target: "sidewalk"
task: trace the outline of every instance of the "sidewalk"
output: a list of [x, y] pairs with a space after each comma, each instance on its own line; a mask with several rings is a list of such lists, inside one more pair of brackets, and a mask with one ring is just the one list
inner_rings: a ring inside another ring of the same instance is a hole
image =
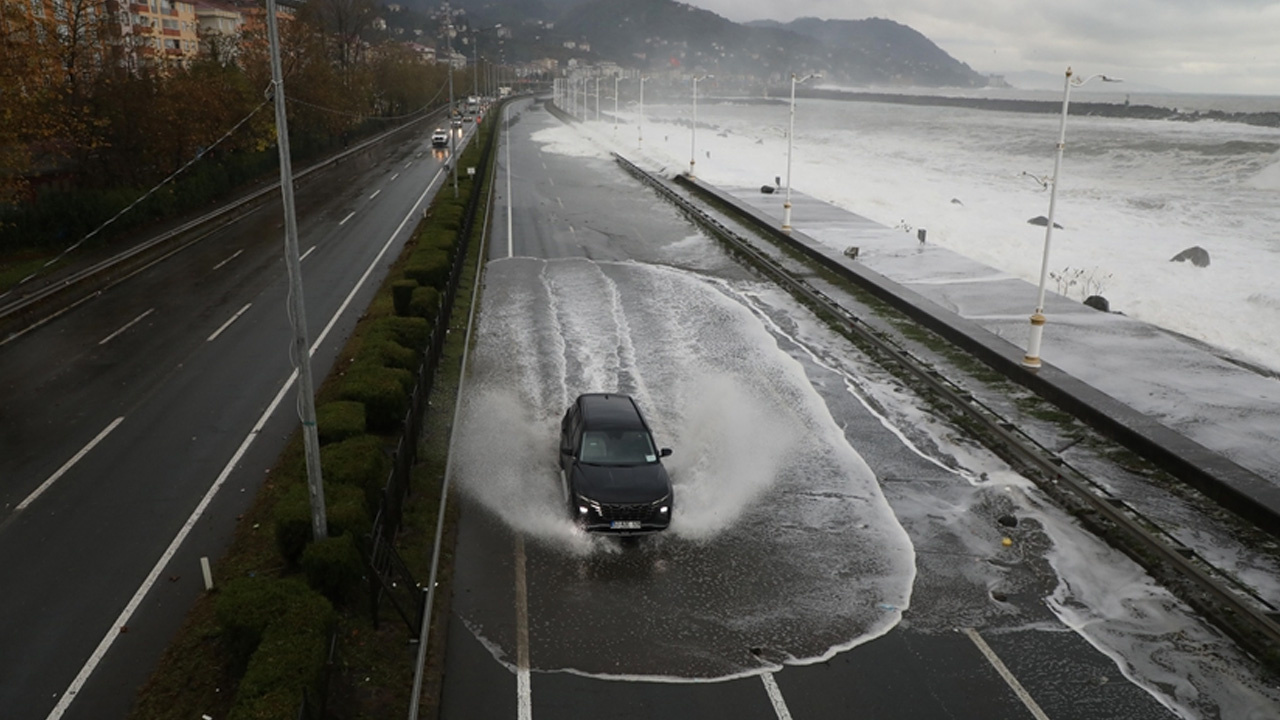
[[[1021, 366], [1037, 289], [1034, 285], [935, 245], [919, 242], [915, 234], [892, 229], [793, 190], [791, 242], [975, 355], [1005, 375], [1025, 385], [1111, 435], [1230, 508], [1275, 533], [1280, 531], [1280, 381], [1220, 358], [1209, 346], [1116, 313], [1101, 312], [1050, 291], [1045, 304], [1046, 325], [1041, 353], [1044, 365], [1034, 373]], [[683, 176], [679, 182], [697, 187], [737, 207], [781, 239], [782, 197], [751, 187], [717, 188]], [[849, 245], [859, 248], [856, 261], [843, 254]]]

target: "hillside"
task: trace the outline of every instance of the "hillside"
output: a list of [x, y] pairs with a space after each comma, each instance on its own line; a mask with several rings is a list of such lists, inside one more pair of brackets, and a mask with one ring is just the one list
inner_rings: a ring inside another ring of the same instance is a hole
[[[672, 68], [711, 73], [720, 78], [750, 78], [767, 83], [780, 83], [791, 73], [821, 72], [830, 84], [942, 87], [974, 87], [986, 85], [986, 78], [955, 59], [914, 29], [886, 19], [846, 20], [799, 19], [785, 24], [769, 21], [739, 24], [705, 10], [671, 0], [458, 0], [452, 6], [466, 11], [466, 18], [474, 27], [488, 27], [501, 22], [513, 32], [505, 47], [508, 60], [520, 62], [546, 56], [564, 60], [574, 57], [586, 62], [605, 60], [650, 71]], [[413, 0], [407, 4], [425, 12], [439, 5]]]

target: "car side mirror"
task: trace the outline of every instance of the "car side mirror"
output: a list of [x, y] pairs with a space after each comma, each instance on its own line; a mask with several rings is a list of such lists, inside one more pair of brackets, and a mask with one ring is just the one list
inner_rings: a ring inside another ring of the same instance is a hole
[[659, 457], [669, 457], [672, 453], [672, 448], [662, 448], [659, 452]]

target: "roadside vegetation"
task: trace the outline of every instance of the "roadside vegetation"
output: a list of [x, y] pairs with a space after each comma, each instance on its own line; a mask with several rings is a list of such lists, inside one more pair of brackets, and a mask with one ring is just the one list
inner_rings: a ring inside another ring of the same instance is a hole
[[[240, 519], [231, 548], [215, 565], [216, 588], [200, 599], [137, 700], [129, 720], [207, 717], [255, 720], [336, 717], [353, 719], [401, 716], [409, 706], [417, 655], [417, 618], [401, 619], [385, 593], [375, 595], [368, 555], [375, 516], [393, 500], [386, 498], [397, 439], [404, 430], [415, 382], [423, 363], [436, 370], [416, 441], [418, 462], [412, 467], [394, 548], [415, 580], [426, 585], [476, 264], [482, 249], [482, 225], [490, 174], [480, 169], [474, 180], [460, 173], [457, 199], [448, 184], [441, 189], [317, 393], [317, 412], [330, 537], [312, 541], [301, 436], [296, 432], [258, 493], [253, 508]], [[487, 161], [497, 122], [485, 126], [458, 161], [461, 169]], [[428, 668], [438, 671], [443, 661], [442, 635], [433, 630]], [[428, 679], [423, 697], [423, 717], [432, 717], [439, 684]], [[433, 626], [447, 617], [447, 592], [439, 593]], [[440, 588], [447, 589], [451, 542], [446, 542]], [[451, 281], [457, 285], [457, 300], [449, 307], [441, 307]], [[464, 218], [469, 205], [477, 210], [470, 223]]]
[[[33, 15], [25, 2], [0, 2], [0, 227], [0, 290], [23, 278], [34, 259], [54, 257], [136, 201], [141, 201], [89, 241], [96, 245], [155, 221], [188, 212], [225, 198], [252, 181], [271, 178], [277, 167], [274, 115], [270, 99], [271, 72], [263, 11], [251, 12], [241, 35], [202, 37], [200, 55], [185, 64], [143, 54], [119, 28], [113, 0], [59, 0], [60, 12]], [[367, 42], [361, 31], [375, 16], [368, 0], [312, 0], [282, 21], [281, 30], [292, 151], [296, 163], [320, 157], [365, 135], [389, 129], [417, 113], [446, 104], [447, 68], [423, 61], [401, 42]], [[347, 11], [340, 29], [338, 5]]]

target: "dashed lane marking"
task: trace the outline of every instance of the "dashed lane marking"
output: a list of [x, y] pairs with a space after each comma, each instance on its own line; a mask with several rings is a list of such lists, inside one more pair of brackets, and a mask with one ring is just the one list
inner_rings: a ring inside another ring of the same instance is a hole
[[532, 720], [531, 704], [531, 684], [529, 654], [529, 631], [526, 574], [526, 560], [523, 537], [517, 534], [515, 549], [516, 560], [515, 569], [515, 588], [517, 631], [517, 686], [518, 720]]
[[963, 628], [964, 632], [976, 646], [1033, 716], [1037, 720], [1050, 720], [1047, 716], [1017, 679], [974, 628]]
[[304, 253], [300, 256], [299, 261], [305, 260], [305, 258], [315, 250], [317, 246], [313, 245]]
[[773, 708], [779, 720], [793, 720], [772, 672], [767, 672], [760, 676]]
[[113, 421], [83, 448], [65, 463], [20, 503], [15, 507], [15, 512], [24, 510], [35, 500], [48, 489], [96, 446], [124, 420], [123, 415]]
[[352, 211], [339, 222], [339, 225], [342, 226], [348, 221], [356, 214], [355, 211]]
[[212, 342], [232, 324], [244, 314], [252, 305], [252, 302], [245, 305], [213, 333], [207, 338], [207, 342]]
[[236, 258], [244, 252], [244, 248], [238, 250], [231, 256], [216, 264], [212, 269], [217, 270], [224, 266]]
[[111, 334], [99, 341], [98, 345], [103, 345], [120, 335], [139, 322], [154, 312], [155, 308], [151, 308], [141, 314]]
[[380, 194], [381, 190], [380, 189], [373, 192], [369, 199], [371, 200], [375, 198]]

